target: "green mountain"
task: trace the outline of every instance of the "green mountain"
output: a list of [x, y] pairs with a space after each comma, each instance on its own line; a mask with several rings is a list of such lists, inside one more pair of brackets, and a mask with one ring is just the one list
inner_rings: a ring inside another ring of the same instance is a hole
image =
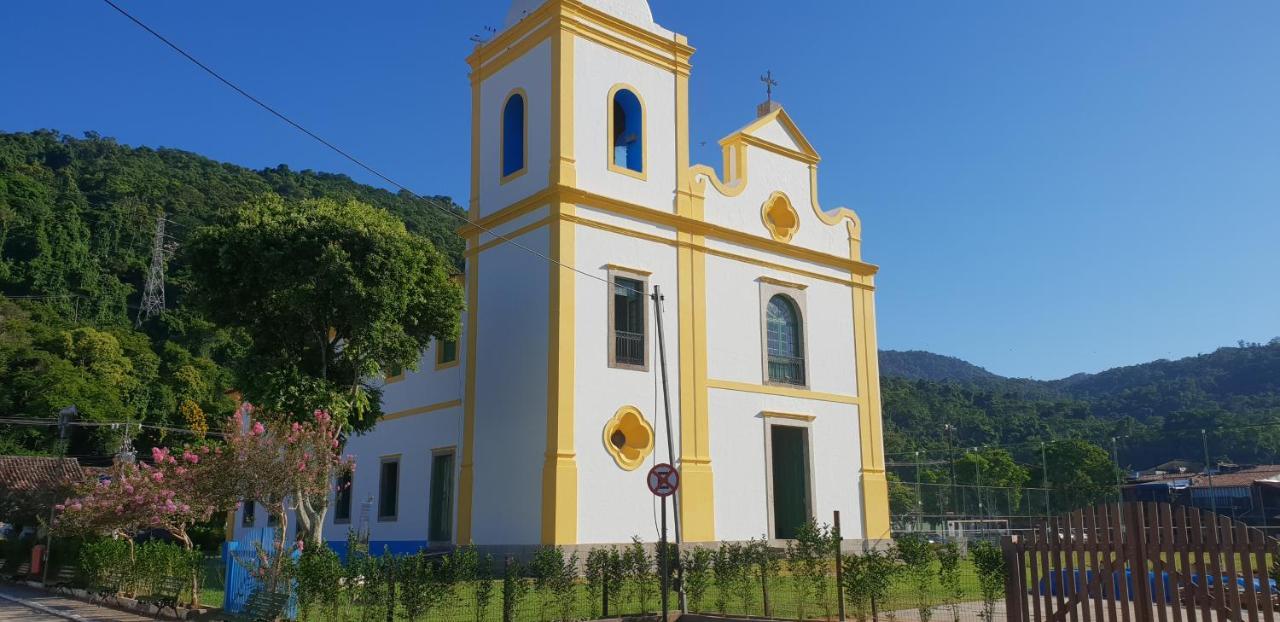
[[1114, 436], [1122, 465], [1138, 469], [1176, 458], [1198, 458], [1203, 454], [1200, 430], [1205, 429], [1212, 459], [1242, 462], [1280, 462], [1280, 338], [1266, 344], [1246, 343], [1175, 361], [1164, 360], [1050, 381], [1002, 378], [956, 359], [920, 352], [885, 352], [881, 354], [888, 453], [901, 457], [922, 450], [935, 455], [949, 451], [947, 447], [1003, 446], [1026, 464], [1035, 464], [1041, 440], [1079, 438], [1109, 449]]
[[879, 353], [879, 364], [881, 375], [920, 380], [969, 382], [979, 380], [993, 380], [1003, 378], [983, 368], [958, 358], [918, 350], [904, 351], [884, 350]]
[[[84, 419], [193, 427], [207, 424], [204, 413], [228, 413], [226, 363], [243, 343], [237, 336], [196, 316], [182, 304], [190, 278], [184, 266], [183, 242], [194, 230], [228, 217], [245, 200], [271, 192], [290, 199], [321, 198], [358, 200], [389, 211], [460, 264], [464, 244], [455, 232], [462, 209], [446, 197], [415, 198], [358, 183], [343, 175], [291, 170], [286, 165], [256, 171], [176, 149], [131, 147], [92, 133], [78, 139], [51, 131], [0, 134], [0, 416], [48, 417], [67, 404], [76, 404]], [[166, 312], [135, 330], [134, 321], [151, 257], [157, 217], [166, 218], [165, 247], [176, 251], [167, 262]], [[55, 437], [48, 427], [0, 425], [0, 453], [50, 451]], [[103, 428], [93, 431], [78, 430], [71, 452], [98, 456], [113, 452], [123, 431]], [[160, 433], [146, 432], [139, 444], [144, 442]]]

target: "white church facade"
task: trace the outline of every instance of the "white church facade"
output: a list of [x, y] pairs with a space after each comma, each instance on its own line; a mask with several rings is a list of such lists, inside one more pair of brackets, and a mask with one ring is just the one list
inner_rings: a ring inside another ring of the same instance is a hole
[[[818, 202], [818, 154], [785, 110], [770, 101], [740, 130], [722, 139], [722, 169], [690, 163], [689, 84], [692, 50], [685, 37], [655, 24], [646, 0], [514, 0], [504, 28], [470, 55], [472, 96], [470, 225], [459, 231], [467, 239], [463, 333], [456, 343], [434, 343], [417, 369], [386, 379], [383, 419], [372, 432], [348, 441], [358, 463], [350, 489], [334, 498], [325, 527], [326, 538], [340, 548], [350, 529], [368, 529], [372, 550], [404, 552], [469, 543], [495, 548], [543, 545], [584, 546], [657, 539], [656, 500], [645, 487], [646, 470], [673, 455], [681, 474], [678, 513], [685, 542], [789, 538], [802, 520], [828, 521], [839, 510], [846, 539], [889, 538], [874, 307], [874, 266], [861, 260], [861, 221], [850, 209], [824, 210]], [[668, 449], [653, 292], [661, 288], [674, 445]], [[257, 517], [236, 515], [238, 525], [266, 520], [259, 508]]]

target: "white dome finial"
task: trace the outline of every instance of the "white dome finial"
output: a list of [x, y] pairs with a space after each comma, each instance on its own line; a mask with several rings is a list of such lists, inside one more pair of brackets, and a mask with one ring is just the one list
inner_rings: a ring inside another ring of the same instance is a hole
[[[586, 5], [623, 20], [650, 29], [655, 26], [651, 10], [647, 0], [580, 0]], [[505, 26], [509, 27], [517, 23], [533, 12], [545, 2], [545, 0], [513, 0], [505, 21]]]

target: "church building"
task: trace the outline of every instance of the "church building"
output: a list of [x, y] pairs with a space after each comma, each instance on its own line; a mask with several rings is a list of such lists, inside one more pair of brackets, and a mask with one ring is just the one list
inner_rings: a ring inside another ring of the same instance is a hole
[[[385, 379], [382, 419], [372, 432], [348, 441], [358, 463], [349, 489], [335, 495], [325, 526], [326, 538], [340, 549], [350, 528], [368, 532], [372, 551], [407, 552], [470, 543], [497, 550], [554, 544], [573, 547], [657, 540], [657, 500], [645, 486], [648, 468], [673, 456], [680, 474], [679, 523], [685, 543], [791, 538], [804, 521], [830, 522], [839, 510], [845, 539], [880, 540], [890, 536], [882, 431], [874, 301], [876, 267], [861, 258], [862, 222], [849, 209], [824, 210], [818, 202], [818, 153], [785, 109], [770, 99], [753, 116], [744, 106], [741, 129], [720, 140], [724, 162], [718, 167], [690, 163], [689, 86], [693, 50], [686, 37], [656, 24], [646, 0], [513, 0], [503, 28], [471, 53], [471, 180], [465, 275], [466, 309], [459, 341], [433, 344], [417, 369]], [[662, 319], [672, 430], [666, 428], [657, 315]], [[266, 520], [250, 506], [237, 523]]]

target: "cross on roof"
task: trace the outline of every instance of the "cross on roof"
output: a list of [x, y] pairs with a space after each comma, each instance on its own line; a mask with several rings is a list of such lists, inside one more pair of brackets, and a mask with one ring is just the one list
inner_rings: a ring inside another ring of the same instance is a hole
[[760, 77], [760, 81], [766, 85], [767, 101], [772, 102], [772, 91], [774, 87], [778, 86], [779, 83], [773, 78], [771, 69]]

